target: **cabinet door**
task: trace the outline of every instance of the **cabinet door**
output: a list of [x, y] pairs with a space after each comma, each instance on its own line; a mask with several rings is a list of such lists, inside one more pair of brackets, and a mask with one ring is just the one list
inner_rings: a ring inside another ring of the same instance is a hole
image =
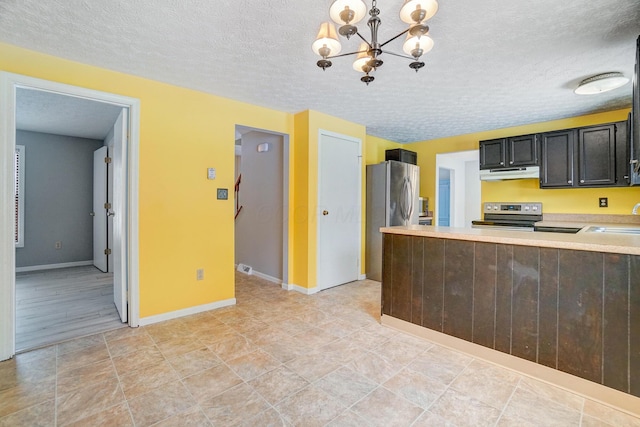
[[537, 135], [531, 134], [533, 135], [527, 135], [508, 138], [509, 166], [531, 166], [538, 165], [538, 152]]
[[614, 185], [616, 181], [616, 177], [615, 162], [616, 158], [615, 151], [615, 126], [612, 124], [585, 128], [581, 128], [577, 131], [579, 135], [578, 152], [579, 186], [585, 186]]
[[615, 123], [615, 129], [616, 165], [616, 186], [630, 186], [630, 175], [631, 173], [630, 166], [629, 139], [630, 131], [630, 120]]
[[544, 133], [541, 136], [541, 155], [540, 188], [549, 188], [572, 187], [574, 184], [573, 176], [574, 172], [573, 164], [574, 160], [574, 144], [576, 132], [574, 129], [554, 132]]
[[507, 156], [506, 151], [507, 147], [506, 143], [506, 139], [501, 139], [480, 141], [480, 169], [489, 169], [505, 167]]

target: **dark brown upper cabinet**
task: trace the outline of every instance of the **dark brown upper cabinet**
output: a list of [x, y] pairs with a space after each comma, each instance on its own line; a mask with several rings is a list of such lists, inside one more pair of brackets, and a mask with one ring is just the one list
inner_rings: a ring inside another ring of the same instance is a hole
[[544, 133], [541, 136], [541, 159], [540, 188], [596, 187], [617, 186], [629, 186], [629, 169], [627, 127], [626, 121], [595, 126]]
[[533, 166], [538, 165], [538, 139], [536, 134], [480, 141], [480, 169], [501, 169], [525, 166]]

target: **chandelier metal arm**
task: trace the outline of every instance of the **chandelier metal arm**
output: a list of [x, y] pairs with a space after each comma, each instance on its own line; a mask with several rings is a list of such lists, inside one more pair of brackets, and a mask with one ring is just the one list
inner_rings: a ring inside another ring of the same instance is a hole
[[409, 32], [410, 28], [408, 28], [406, 29], [392, 38], [388, 40], [380, 45], [381, 48], [385, 46], [387, 44], [393, 41], [402, 36], [408, 32]]
[[326, 59], [331, 59], [348, 56], [352, 55], [356, 55], [359, 53], [363, 52], [367, 52], [367, 50], [363, 50], [365, 51], [356, 51], [342, 54], [331, 56], [326, 57]]
[[402, 58], [408, 59], [413, 61], [415, 58], [410, 56], [404, 55], [399, 54], [385, 50], [382, 51], [383, 54], [387, 54]]
[[372, 47], [370, 42], [361, 35], [359, 31], [356, 33], [361, 39], [361, 40], [365, 42], [370, 48]]

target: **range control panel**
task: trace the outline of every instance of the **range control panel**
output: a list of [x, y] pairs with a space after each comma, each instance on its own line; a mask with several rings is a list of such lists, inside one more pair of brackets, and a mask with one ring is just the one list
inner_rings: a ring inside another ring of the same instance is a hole
[[515, 203], [493, 202], [485, 202], [483, 205], [483, 213], [498, 214], [500, 213], [505, 214], [509, 214], [542, 215], [542, 203], [538, 202], [528, 203]]

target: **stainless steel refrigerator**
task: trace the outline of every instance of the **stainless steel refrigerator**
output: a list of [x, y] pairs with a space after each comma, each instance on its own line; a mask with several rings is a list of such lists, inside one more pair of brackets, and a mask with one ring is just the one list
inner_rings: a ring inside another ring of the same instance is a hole
[[412, 164], [395, 161], [386, 161], [381, 163], [367, 166], [366, 183], [367, 187], [366, 196], [366, 249], [365, 257], [367, 278], [378, 281], [382, 280], [382, 235], [379, 231], [380, 227], [418, 224], [419, 208], [418, 204], [419, 192], [419, 167]]

